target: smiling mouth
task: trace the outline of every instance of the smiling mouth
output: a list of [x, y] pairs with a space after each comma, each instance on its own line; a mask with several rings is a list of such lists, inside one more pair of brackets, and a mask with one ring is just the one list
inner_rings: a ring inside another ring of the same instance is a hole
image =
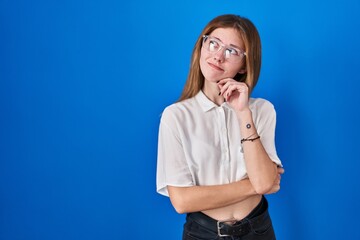
[[209, 62], [207, 63], [214, 69], [220, 71], [225, 71], [223, 69], [217, 66], [216, 65]]

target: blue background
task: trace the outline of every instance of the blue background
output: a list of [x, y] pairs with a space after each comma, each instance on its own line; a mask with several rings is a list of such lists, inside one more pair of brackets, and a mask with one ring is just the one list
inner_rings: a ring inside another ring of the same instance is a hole
[[208, 0], [190, 1], [107, 1], [82, 0], [18, 1], [0, 0], [0, 239], [180, 239], [184, 217], [174, 211], [168, 199], [156, 193], [155, 187], [157, 134], [161, 110], [179, 97], [187, 75], [192, 48], [203, 27], [215, 16], [226, 13], [240, 14], [251, 19], [260, 31], [263, 47], [263, 65], [259, 83], [253, 96], [265, 98], [273, 102], [279, 115], [276, 136], [278, 153], [285, 167], [281, 192], [268, 196], [273, 222], [279, 239], [360, 239], [358, 228], [360, 211], [359, 168], [359, 116], [360, 46], [360, 2], [355, 0], [323, 1], [318, 0], [290, 1], [220, 1]]

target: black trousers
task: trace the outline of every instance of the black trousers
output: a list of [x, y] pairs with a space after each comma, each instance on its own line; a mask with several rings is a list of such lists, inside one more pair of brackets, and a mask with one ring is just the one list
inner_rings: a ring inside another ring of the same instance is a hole
[[268, 210], [268, 203], [265, 197], [261, 197], [263, 198], [250, 214], [243, 219], [235, 223], [227, 224], [216, 220], [200, 212], [191, 213], [187, 214], [186, 221], [184, 225], [183, 236], [182, 240], [276, 240], [276, 239], [270, 216]]

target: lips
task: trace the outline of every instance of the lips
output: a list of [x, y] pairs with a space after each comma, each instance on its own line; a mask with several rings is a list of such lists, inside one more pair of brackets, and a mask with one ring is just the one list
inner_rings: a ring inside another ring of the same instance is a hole
[[208, 65], [212, 68], [218, 71], [222, 71], [222, 72], [225, 70], [216, 65], [212, 63], [208, 62]]

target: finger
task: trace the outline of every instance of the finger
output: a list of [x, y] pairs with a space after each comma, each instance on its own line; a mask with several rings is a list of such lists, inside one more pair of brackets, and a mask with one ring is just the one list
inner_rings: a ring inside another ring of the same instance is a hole
[[231, 78], [225, 78], [223, 79], [222, 79], [218, 81], [217, 82], [217, 83], [220, 88], [224, 86], [228, 83], [230, 84], [231, 83], [235, 83], [241, 85], [243, 85], [247, 87], [247, 85], [245, 83], [241, 82], [239, 82]]
[[223, 95], [224, 93], [228, 88], [231, 83], [231, 80], [233, 79], [227, 79], [229, 78], [225, 79], [224, 79], [219, 82], [218, 85], [220, 88], [220, 95]]
[[221, 81], [223, 80], [218, 80], [220, 81], [217, 81], [217, 85], [219, 89], [219, 92], [223, 86], [224, 86], [226, 82]]
[[225, 97], [227, 97], [231, 96], [233, 92], [238, 90], [238, 86], [237, 86], [234, 84], [230, 84], [227, 89], [225, 93], [224, 92]]
[[221, 93], [223, 92], [221, 90], [227, 82], [231, 80], [228, 78], [224, 78], [226, 79], [222, 79], [217, 82], [217, 84]]
[[221, 80], [217, 81], [218, 84], [223, 85], [227, 83], [227, 82], [232, 80], [236, 81], [234, 79], [230, 78], [222, 78], [224, 79], [219, 79]]
[[[228, 81], [221, 87], [221, 93], [224, 97], [229, 96], [232, 94], [230, 93], [237, 89], [238, 92], [239, 90], [243, 91], [247, 89], [247, 86], [243, 83], [238, 82], [232, 79]], [[235, 86], [231, 88], [230, 87], [230, 86]]]

